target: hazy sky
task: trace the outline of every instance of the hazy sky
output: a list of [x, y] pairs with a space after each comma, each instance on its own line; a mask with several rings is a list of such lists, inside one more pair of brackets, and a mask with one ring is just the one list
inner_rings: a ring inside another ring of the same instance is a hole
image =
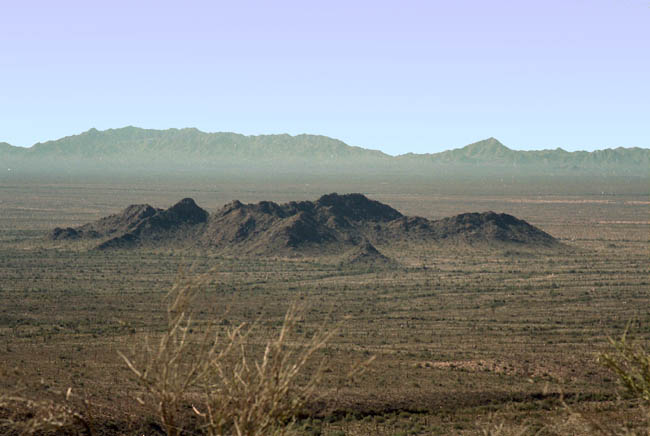
[[457, 147], [491, 136], [516, 149], [563, 147], [568, 150], [629, 146], [650, 147], [650, 0], [426, 1], [217, 1], [20, 1], [4, 1], [0, 12], [0, 140], [21, 146], [78, 133], [93, 127], [103, 129], [132, 125], [149, 128], [196, 127], [205, 131], [232, 131], [248, 134], [277, 133], [313, 133], [336, 137], [352, 145], [380, 149], [388, 153], [431, 152]]

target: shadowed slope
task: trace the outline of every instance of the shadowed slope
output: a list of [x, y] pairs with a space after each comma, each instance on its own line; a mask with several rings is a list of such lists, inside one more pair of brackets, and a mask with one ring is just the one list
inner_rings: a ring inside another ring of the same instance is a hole
[[95, 222], [89, 223], [77, 228], [56, 228], [50, 233], [50, 238], [54, 240], [65, 239], [92, 238], [99, 238], [117, 234], [126, 233], [133, 230], [141, 221], [160, 212], [160, 209], [156, 209], [147, 204], [131, 205], [126, 208], [120, 213], [108, 216]]
[[349, 194], [345, 195], [329, 194], [321, 197], [315, 202], [292, 202], [280, 205], [265, 201], [255, 204], [243, 204], [237, 201], [230, 203], [212, 216], [201, 239], [203, 245], [228, 249], [235, 247], [243, 252], [256, 253], [281, 253], [303, 249], [328, 250], [340, 251], [341, 247], [356, 245], [361, 239], [362, 227], [371, 223], [387, 222], [402, 216], [398, 211], [379, 202], [371, 200], [360, 194]]
[[141, 220], [133, 229], [103, 243], [97, 247], [101, 249], [129, 246], [139, 244], [163, 244], [172, 240], [190, 243], [196, 236], [195, 227], [206, 222], [209, 214], [201, 208], [190, 198], [185, 198], [166, 210], [161, 210], [156, 213]]
[[358, 194], [340, 195], [333, 192], [314, 201], [291, 202], [282, 204], [266, 201], [248, 205], [234, 200], [211, 216], [188, 197], [166, 210], [156, 209], [146, 205], [131, 205], [122, 212], [76, 228], [56, 229], [50, 234], [51, 239], [58, 240], [86, 238], [104, 238], [97, 248], [102, 249], [148, 245], [159, 246], [167, 244], [202, 247], [239, 255], [279, 255], [283, 256], [304, 255], [320, 256], [329, 255], [344, 255], [343, 262], [351, 263], [392, 263], [374, 246], [405, 242], [440, 244], [448, 241], [458, 244], [514, 244], [535, 247], [550, 247], [559, 244], [553, 237], [524, 221], [510, 215], [491, 212], [463, 214], [435, 221], [419, 217], [407, 217], [391, 207]]
[[166, 210], [154, 208], [148, 205], [131, 205], [118, 214], [112, 215], [76, 228], [55, 228], [48, 237], [53, 240], [65, 240], [86, 238], [103, 239], [105, 240], [96, 247], [100, 249], [126, 247], [146, 243], [164, 243], [171, 239], [179, 239], [180, 235], [187, 237], [192, 235], [187, 230], [207, 221], [208, 213], [196, 205], [193, 199], [185, 198]]
[[373, 245], [367, 240], [364, 240], [343, 254], [340, 265], [340, 266], [345, 267], [384, 267], [394, 267], [399, 265], [396, 261], [384, 255]]
[[469, 242], [485, 242], [496, 241], [500, 242], [550, 246], [558, 242], [550, 235], [525, 221], [504, 213], [496, 213], [491, 211], [482, 213], [466, 213], [434, 222], [432, 227], [438, 238], [443, 239], [450, 239], [457, 238]]

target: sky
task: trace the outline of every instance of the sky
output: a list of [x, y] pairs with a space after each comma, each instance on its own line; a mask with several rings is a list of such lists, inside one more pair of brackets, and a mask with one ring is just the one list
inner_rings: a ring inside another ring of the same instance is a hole
[[79, 133], [93, 127], [101, 130], [131, 125], [148, 128], [195, 127], [207, 132], [230, 131], [246, 134], [303, 133], [327, 135], [364, 148], [379, 149], [390, 154], [438, 152], [494, 136], [511, 149], [563, 148], [567, 150], [591, 150], [612, 147], [650, 147], [650, 0], [438, 1], [329, 0], [219, 1], [20, 1], [3, 2], [0, 18], [0, 140], [20, 147]]

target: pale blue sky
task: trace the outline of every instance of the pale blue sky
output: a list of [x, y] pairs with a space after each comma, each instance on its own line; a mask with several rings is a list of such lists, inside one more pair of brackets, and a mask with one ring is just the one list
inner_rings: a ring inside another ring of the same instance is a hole
[[439, 151], [494, 136], [513, 149], [562, 147], [569, 150], [625, 146], [650, 147], [650, 0], [444, 1], [183, 1], [105, 1], [28, 1], [4, 2], [0, 16], [0, 140], [21, 146], [78, 133], [93, 127], [103, 129], [132, 125], [149, 128], [196, 127], [205, 131], [232, 131], [248, 134], [277, 133], [309, 133], [333, 136], [353, 145], [394, 153]]

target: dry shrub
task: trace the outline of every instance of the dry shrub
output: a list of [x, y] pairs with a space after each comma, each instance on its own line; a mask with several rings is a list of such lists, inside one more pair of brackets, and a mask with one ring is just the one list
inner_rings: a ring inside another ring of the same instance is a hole
[[[217, 346], [216, 333], [208, 330], [198, 342], [192, 332], [192, 304], [198, 292], [210, 282], [210, 276], [206, 274], [190, 277], [181, 271], [172, 287], [166, 296], [167, 308], [167, 325], [165, 331], [154, 344], [148, 337], [142, 346], [137, 346], [129, 358], [124, 353], [118, 352], [129, 368], [137, 377], [138, 382], [153, 398], [157, 411], [167, 435], [172, 436], [179, 435], [182, 429], [179, 420], [179, 410], [189, 391], [193, 387], [205, 376], [206, 372], [217, 355]], [[137, 397], [139, 403], [144, 403], [144, 399]]]
[[299, 381], [316, 352], [325, 345], [333, 333], [322, 330], [305, 343], [291, 344], [289, 338], [300, 318], [299, 309], [293, 304], [286, 313], [282, 327], [278, 335], [267, 341], [262, 358], [256, 359], [250, 357], [251, 352], [244, 342], [254, 330], [250, 329], [243, 335], [238, 330], [229, 339], [233, 359], [214, 359], [204, 385], [206, 412], [195, 411], [205, 419], [207, 432], [212, 436], [231, 433], [241, 436], [255, 436], [283, 432], [286, 428], [286, 424], [314, 394], [322, 375], [322, 365], [306, 376], [306, 380]]
[[[28, 386], [20, 372], [16, 371], [10, 378], [14, 386], [0, 390], [0, 431], [11, 434], [30, 435], [37, 433], [66, 431], [76, 433], [84, 432], [89, 435], [93, 433], [89, 418], [76, 411], [70, 403], [72, 392], [70, 388], [64, 393], [58, 392], [49, 392], [56, 398], [50, 399], [34, 400], [28, 397], [27, 392], [32, 392], [36, 390], [33, 386]], [[3, 368], [0, 373], [6, 379], [8, 374]]]
[[[140, 351], [135, 350], [132, 357], [119, 353], [139, 382], [155, 401], [157, 412], [168, 435], [175, 436], [182, 432], [180, 413], [183, 404], [192, 403], [192, 409], [202, 422], [203, 429], [211, 436], [231, 434], [240, 436], [263, 435], [285, 432], [291, 419], [314, 394], [322, 375], [322, 365], [312, 365], [316, 353], [324, 346], [334, 333], [323, 328], [308, 340], [291, 342], [290, 337], [300, 319], [302, 311], [295, 305], [290, 306], [278, 335], [264, 341], [263, 354], [254, 354], [257, 326], [247, 327], [243, 324], [229, 330], [220, 344], [216, 319], [203, 334], [193, 333], [192, 304], [198, 292], [212, 281], [210, 273], [192, 277], [181, 273], [167, 296], [167, 327], [153, 347], [148, 339]], [[189, 399], [202, 398], [198, 402]]]
[[630, 394], [650, 405], [650, 353], [642, 344], [629, 342], [627, 339], [628, 327], [619, 340], [609, 339], [614, 351], [600, 354], [598, 358], [599, 362], [612, 371], [617, 377], [619, 381], [626, 389]]
[[[613, 351], [602, 353], [598, 356], [598, 361], [616, 375], [619, 381], [632, 396], [635, 400], [641, 400], [642, 404], [636, 409], [640, 414], [637, 423], [629, 422], [625, 423], [608, 421], [579, 412], [562, 401], [567, 416], [553, 425], [547, 425], [544, 430], [550, 434], [565, 435], [563, 434], [592, 435], [650, 436], [650, 430], [650, 368], [650, 355], [645, 347], [640, 344], [628, 341], [627, 335], [629, 330], [629, 324], [619, 340], [609, 339]], [[620, 409], [629, 409], [634, 404], [620, 402], [616, 405]], [[638, 428], [628, 428], [634, 425]]]

